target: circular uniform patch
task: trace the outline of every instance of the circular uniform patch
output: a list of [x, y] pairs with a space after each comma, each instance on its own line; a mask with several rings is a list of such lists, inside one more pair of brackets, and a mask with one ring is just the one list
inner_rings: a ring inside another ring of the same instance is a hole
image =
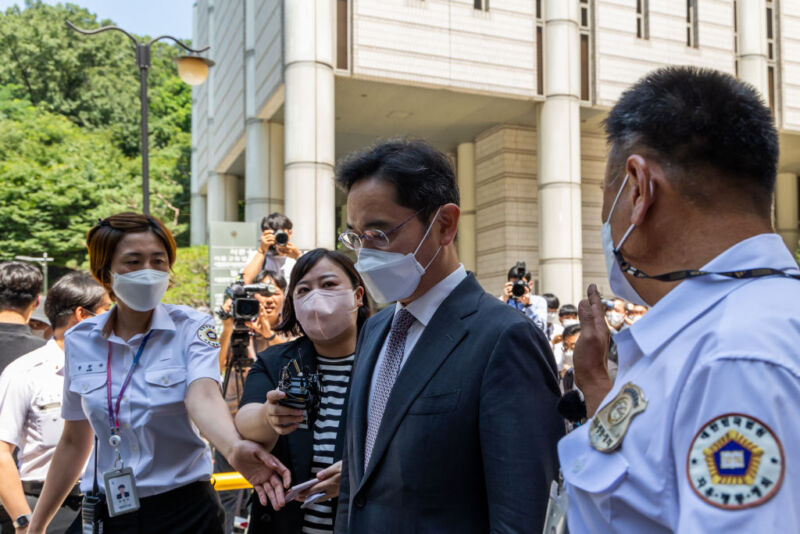
[[220, 346], [215, 328], [213, 325], [204, 325], [199, 328], [197, 332], [197, 336], [201, 341], [210, 346], [215, 348], [219, 348]]
[[771, 499], [780, 487], [783, 479], [785, 458], [781, 444], [774, 432], [760, 420], [744, 414], [731, 413], [717, 417], [705, 424], [695, 436], [690, 447], [687, 459], [687, 475], [694, 492], [706, 503], [725, 509], [739, 509], [757, 506]]

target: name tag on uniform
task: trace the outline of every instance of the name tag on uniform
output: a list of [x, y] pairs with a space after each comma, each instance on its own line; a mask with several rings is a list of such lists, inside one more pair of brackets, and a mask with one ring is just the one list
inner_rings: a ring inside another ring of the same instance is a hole
[[111, 517], [128, 513], [138, 510], [140, 506], [133, 473], [131, 467], [126, 467], [107, 471], [103, 475], [106, 499], [109, 515]]
[[589, 431], [590, 442], [592, 447], [601, 452], [611, 453], [620, 446], [629, 426], [631, 419], [637, 414], [645, 410], [647, 402], [640, 387], [630, 382], [622, 387], [617, 396], [594, 415]]

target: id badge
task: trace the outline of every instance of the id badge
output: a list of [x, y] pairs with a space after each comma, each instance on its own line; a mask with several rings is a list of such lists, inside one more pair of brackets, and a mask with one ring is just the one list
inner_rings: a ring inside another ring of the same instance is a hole
[[133, 473], [131, 467], [126, 467], [119, 469], [115, 469], [105, 472], [103, 476], [107, 506], [110, 518], [120, 515], [136, 511], [140, 506]]
[[551, 484], [550, 494], [546, 514], [546, 520], [543, 534], [563, 534], [567, 533], [566, 516], [567, 510], [569, 506], [569, 497], [561, 481], [554, 480]]

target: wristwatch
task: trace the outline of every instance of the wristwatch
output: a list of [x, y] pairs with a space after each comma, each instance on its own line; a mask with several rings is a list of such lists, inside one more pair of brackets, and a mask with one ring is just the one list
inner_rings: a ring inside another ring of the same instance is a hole
[[13, 522], [13, 527], [16, 529], [26, 528], [30, 524], [31, 514], [22, 514], [16, 518]]

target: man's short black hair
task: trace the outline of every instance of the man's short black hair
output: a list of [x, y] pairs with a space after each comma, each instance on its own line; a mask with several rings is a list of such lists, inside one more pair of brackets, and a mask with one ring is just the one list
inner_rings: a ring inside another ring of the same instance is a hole
[[577, 307], [571, 304], [566, 304], [560, 308], [558, 312], [559, 317], [567, 315], [577, 315], [578, 311]]
[[576, 323], [565, 327], [562, 333], [562, 340], [577, 334], [581, 332], [581, 327], [579, 323]]
[[271, 277], [280, 290], [285, 291], [288, 285], [286, 280], [282, 273], [278, 272], [268, 269], [262, 269], [257, 275], [254, 280], [256, 282], [260, 282], [266, 277]]
[[22, 312], [35, 301], [42, 290], [43, 278], [41, 271], [37, 268], [30, 264], [18, 261], [8, 261], [0, 263], [0, 311], [11, 310]]
[[275, 212], [263, 218], [261, 222], [261, 228], [262, 232], [268, 229], [275, 231], [284, 230], [291, 230], [293, 227], [293, 222], [284, 214]]
[[423, 141], [399, 139], [381, 142], [366, 149], [349, 154], [337, 165], [336, 182], [345, 192], [349, 192], [356, 182], [366, 179], [375, 178], [387, 181], [395, 186], [397, 204], [419, 212], [418, 218], [426, 223], [439, 207], [449, 203], [459, 205], [459, 191], [451, 163], [447, 156]]
[[68, 323], [69, 317], [79, 306], [93, 312], [101, 304], [106, 291], [89, 273], [77, 271], [63, 276], [52, 286], [48, 292], [44, 311], [53, 328], [63, 327]]
[[541, 296], [546, 300], [548, 309], [559, 309], [560, 303], [559, 299], [555, 295], [551, 293], [546, 293]]
[[706, 203], [725, 190], [741, 193], [741, 197], [755, 202], [754, 206], [760, 213], [771, 205], [777, 169], [778, 137], [770, 111], [755, 88], [723, 72], [695, 67], [682, 66], [663, 68], [653, 71], [624, 92], [605, 120], [604, 125], [611, 151], [609, 161], [621, 181], [626, 157], [636, 152], [647, 154], [664, 167], [668, 177], [674, 179], [677, 188], [696, 203]]

